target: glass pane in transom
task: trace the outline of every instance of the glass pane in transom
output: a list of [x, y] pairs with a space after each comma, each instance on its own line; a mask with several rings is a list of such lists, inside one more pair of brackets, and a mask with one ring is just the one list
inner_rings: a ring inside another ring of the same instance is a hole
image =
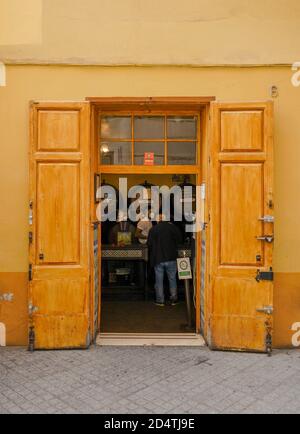
[[196, 165], [196, 148], [197, 150], [196, 142], [186, 142], [182, 141], [180, 142], [168, 142], [168, 165]]
[[136, 165], [143, 165], [147, 166], [156, 165], [165, 165], [165, 142], [135, 142], [135, 151], [134, 160]]
[[167, 135], [168, 139], [184, 139], [189, 140], [187, 139], [196, 140], [197, 138], [197, 116], [169, 116], [167, 122]]
[[150, 140], [154, 140], [158, 139], [163, 140], [165, 139], [165, 118], [162, 116], [135, 116], [134, 121], [134, 136], [136, 140], [141, 140], [145, 139]]
[[101, 142], [100, 147], [100, 164], [105, 165], [132, 165], [132, 142]]
[[131, 140], [132, 136], [132, 131], [131, 116], [101, 116], [101, 129], [100, 133], [102, 139], [126, 139]]

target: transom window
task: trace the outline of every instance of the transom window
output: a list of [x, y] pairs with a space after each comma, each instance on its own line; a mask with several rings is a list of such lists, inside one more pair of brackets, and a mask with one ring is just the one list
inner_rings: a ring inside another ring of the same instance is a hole
[[135, 115], [100, 115], [100, 129], [99, 133], [100, 139], [99, 147], [100, 161], [100, 165], [134, 165], [139, 166], [146, 165], [150, 166], [179, 165], [196, 165], [198, 158], [197, 152], [199, 140], [199, 115]]

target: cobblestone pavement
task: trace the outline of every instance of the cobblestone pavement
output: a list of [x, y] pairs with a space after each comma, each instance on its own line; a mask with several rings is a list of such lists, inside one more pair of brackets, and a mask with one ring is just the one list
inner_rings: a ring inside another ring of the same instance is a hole
[[31, 354], [22, 349], [0, 348], [0, 414], [13, 413], [122, 413], [130, 414], [147, 413], [157, 414], [196, 413], [300, 413], [300, 351], [276, 351], [271, 359], [264, 355], [211, 352], [206, 348], [101, 348], [97, 347], [87, 351], [39, 352]]

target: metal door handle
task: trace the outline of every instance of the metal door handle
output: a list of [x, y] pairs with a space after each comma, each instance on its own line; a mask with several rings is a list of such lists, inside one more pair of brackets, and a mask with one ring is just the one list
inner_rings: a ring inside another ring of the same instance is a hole
[[257, 237], [258, 242], [259, 241], [263, 241], [266, 242], [270, 244], [274, 242], [274, 236], [272, 235], [267, 235], [265, 236], [261, 236]]
[[274, 216], [269, 215], [265, 215], [267, 216], [264, 216], [258, 219], [258, 220], [263, 222], [266, 223], [274, 223], [275, 221], [275, 220]]

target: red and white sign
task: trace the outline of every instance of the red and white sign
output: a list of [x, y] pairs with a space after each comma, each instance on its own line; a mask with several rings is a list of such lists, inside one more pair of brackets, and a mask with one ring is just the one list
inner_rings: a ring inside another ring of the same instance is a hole
[[144, 165], [149, 166], [153, 166], [154, 164], [154, 153], [152, 152], [146, 152], [144, 156]]

